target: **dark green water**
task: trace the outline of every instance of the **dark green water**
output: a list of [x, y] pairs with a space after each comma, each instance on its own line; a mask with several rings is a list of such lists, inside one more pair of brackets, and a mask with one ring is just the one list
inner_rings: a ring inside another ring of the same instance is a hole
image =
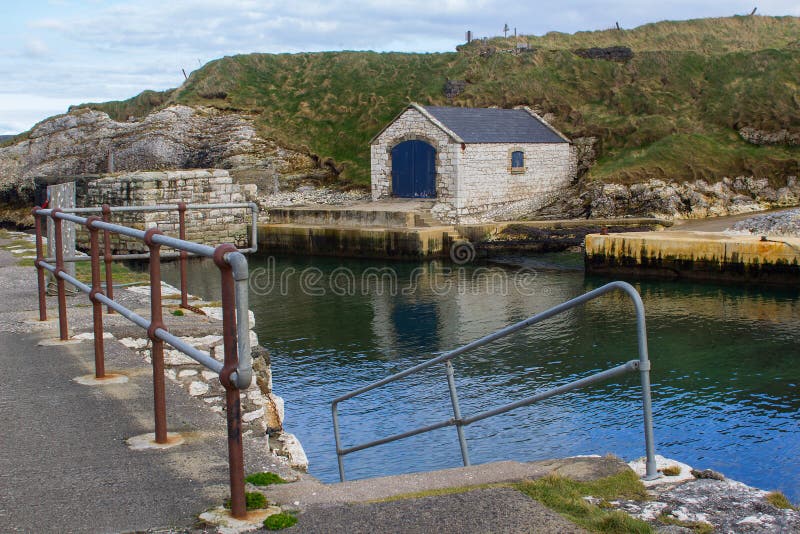
[[[251, 258], [251, 308], [255, 311], [259, 341], [271, 351], [275, 392], [286, 399], [286, 429], [296, 434], [308, 452], [311, 473], [325, 481], [338, 480], [330, 411], [330, 399], [409, 367], [606, 283], [574, 269], [581, 262], [570, 255], [546, 255], [526, 260], [527, 269], [487, 265], [463, 266], [438, 263], [390, 263], [320, 258]], [[794, 502], [800, 501], [800, 329], [800, 295], [798, 291], [667, 282], [634, 282], [645, 303], [652, 370], [656, 452], [701, 468], [717, 469], [730, 477], [766, 489], [782, 489]], [[621, 295], [609, 295], [454, 361], [463, 415], [469, 415], [637, 358], [632, 304]], [[633, 373], [617, 382], [591, 387], [471, 425], [465, 428], [473, 464], [505, 459], [527, 460], [611, 452], [629, 460], [644, 455], [638, 378]], [[443, 365], [342, 404], [341, 419], [345, 447], [452, 417]], [[348, 455], [345, 461], [350, 479], [457, 466], [460, 458], [454, 427]], [[190, 270], [190, 291], [216, 300], [218, 284], [215, 268], [195, 262]], [[381, 285], [366, 275], [384, 267], [392, 268], [397, 285], [394, 295], [387, 271]], [[175, 263], [164, 267], [168, 281], [175, 282]]]

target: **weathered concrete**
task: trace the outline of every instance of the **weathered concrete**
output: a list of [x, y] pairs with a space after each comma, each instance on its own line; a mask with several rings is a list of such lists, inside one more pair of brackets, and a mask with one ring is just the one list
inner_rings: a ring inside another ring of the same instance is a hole
[[259, 224], [258, 234], [260, 246], [265, 250], [318, 255], [402, 259], [419, 259], [448, 255], [451, 245], [458, 237], [452, 226], [408, 228], [354, 227], [284, 224]]
[[[405, 210], [401, 208], [361, 209], [360, 206], [346, 209], [312, 208], [296, 208], [276, 211], [270, 210], [271, 223], [259, 225], [259, 241], [266, 249], [303, 254], [398, 259], [419, 259], [450, 256], [453, 245], [466, 241], [474, 248], [470, 254], [483, 257], [510, 251], [562, 250], [568, 247], [581, 245], [586, 234], [606, 228], [617, 231], [646, 231], [663, 228], [670, 225], [670, 221], [648, 218], [595, 219], [540, 221], [511, 221], [477, 224], [441, 225], [425, 209]], [[275, 224], [275, 220], [288, 222]]]
[[[140, 357], [114, 339], [106, 340], [106, 370], [127, 375], [129, 382], [88, 388], [72, 380], [93, 370], [92, 342], [76, 340], [76, 344], [41, 347], [36, 342], [57, 337], [57, 321], [37, 322], [34, 269], [17, 265], [17, 259], [9, 252], [0, 250], [0, 296], [3, 302], [0, 319], [4, 334], [0, 339], [0, 364], [4, 370], [4, 387], [0, 389], [0, 424], [5, 429], [0, 458], [0, 524], [6, 532], [111, 532], [159, 529], [190, 530], [196, 523], [198, 513], [222, 503], [228, 496], [228, 469], [225, 419], [200, 400], [189, 396], [177, 382], [166, 381], [167, 428], [184, 436], [185, 444], [166, 450], [130, 451], [124, 439], [153, 430], [151, 368]], [[290, 479], [294, 474], [285, 461], [269, 453], [264, 436], [251, 432], [243, 434], [247, 472], [270, 470]], [[82, 296], [68, 297], [70, 327], [81, 332], [91, 328], [92, 312], [87, 300]], [[109, 329], [137, 328], [115, 313], [104, 318]], [[142, 303], [133, 292], [120, 291], [117, 299], [133, 309]], [[48, 300], [50, 317], [57, 317], [54, 298]], [[168, 323], [178, 319], [168, 315]]]
[[323, 484], [311, 477], [304, 477], [292, 484], [270, 486], [265, 493], [270, 500], [282, 505], [294, 504], [301, 507], [313, 504], [334, 504], [364, 502], [386, 499], [426, 491], [504, 483], [540, 478], [550, 474], [556, 474], [576, 480], [592, 480], [615, 474], [629, 467], [621, 460], [614, 457], [576, 457], [533, 462], [505, 461], [419, 473], [414, 473], [385, 477], [372, 478], [333, 484]]
[[[363, 533], [378, 534], [400, 532], [420, 533], [441, 532], [447, 533], [522, 532], [561, 533], [581, 533], [585, 531], [513, 488], [484, 486], [539, 478], [555, 473], [577, 480], [591, 480], [611, 475], [629, 469], [625, 463], [613, 457], [579, 457], [526, 463], [513, 461], [498, 462], [467, 467], [368, 479], [336, 484], [323, 484], [307, 475], [295, 483], [270, 486], [264, 490], [268, 499], [284, 508], [294, 508], [300, 512], [298, 524], [285, 532], [332, 533]], [[442, 494], [424, 496], [419, 493], [444, 490]]]
[[587, 235], [585, 262], [587, 272], [597, 274], [622, 275], [753, 282], [776, 284], [796, 283], [800, 277], [800, 238], [776, 238], [763, 241], [760, 237], [700, 232], [645, 232], [637, 233], [598, 235]]
[[335, 506], [313, 505], [303, 512], [295, 526], [282, 532], [291, 533], [394, 534], [400, 532], [411, 534], [429, 534], [433, 532], [444, 534], [482, 534], [493, 532], [508, 534], [538, 533], [581, 534], [589, 532], [572, 523], [521, 492], [509, 487], [495, 487], [442, 495], [409, 499], [380, 503], [351, 504]]

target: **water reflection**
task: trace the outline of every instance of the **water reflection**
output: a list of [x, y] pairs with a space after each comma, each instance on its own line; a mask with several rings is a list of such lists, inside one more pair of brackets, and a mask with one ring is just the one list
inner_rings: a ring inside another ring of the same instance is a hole
[[[463, 344], [606, 283], [574, 271], [537, 271], [526, 287], [532, 291], [517, 291], [512, 281], [503, 292], [503, 275], [508, 281], [514, 269], [486, 266], [456, 268], [436, 262], [388, 264], [396, 273], [397, 290], [380, 290], [379, 277], [362, 277], [386, 266], [376, 262], [319, 258], [281, 258], [273, 266], [277, 272], [317, 270], [321, 275], [315, 286], [327, 289], [316, 295], [299, 276], [288, 277], [284, 288], [261, 295], [250, 295], [260, 341], [271, 351], [276, 392], [287, 399], [287, 429], [297, 434], [309, 453], [312, 474], [330, 482], [337, 477], [329, 407], [332, 398]], [[800, 501], [800, 424], [800, 367], [800, 334], [796, 328], [800, 305], [797, 290], [762, 290], [729, 286], [642, 282], [634, 284], [642, 294], [647, 314], [654, 397], [656, 451], [764, 488], [778, 488]], [[607, 296], [463, 357], [454, 364], [464, 414], [471, 414], [636, 358], [635, 321], [631, 304], [622, 294]], [[473, 463], [502, 459], [535, 459], [569, 455], [612, 452], [629, 459], [643, 454], [639, 391], [635, 375], [623, 380], [572, 393], [469, 426], [466, 430]], [[452, 417], [443, 367], [436, 367], [343, 405], [342, 426], [347, 446]], [[348, 474], [353, 478], [456, 466], [460, 458], [454, 429], [450, 428], [347, 456]], [[216, 270], [195, 263], [190, 270], [190, 290], [212, 299], [219, 298]], [[345, 265], [353, 274], [342, 294], [335, 294], [330, 284]], [[251, 258], [251, 269], [268, 266], [265, 257]], [[166, 277], [175, 277], [174, 265], [165, 266]]]

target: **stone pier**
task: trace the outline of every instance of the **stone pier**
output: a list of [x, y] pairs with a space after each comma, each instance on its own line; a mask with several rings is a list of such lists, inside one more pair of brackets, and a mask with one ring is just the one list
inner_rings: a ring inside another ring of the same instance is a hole
[[796, 284], [800, 279], [800, 239], [784, 237], [765, 237], [706, 232], [643, 232], [607, 235], [591, 234], [586, 236], [585, 264], [587, 272], [597, 274], [696, 279], [775, 284]]

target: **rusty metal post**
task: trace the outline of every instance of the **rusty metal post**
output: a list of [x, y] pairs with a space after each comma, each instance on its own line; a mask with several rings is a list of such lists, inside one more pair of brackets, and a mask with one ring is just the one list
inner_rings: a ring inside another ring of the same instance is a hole
[[163, 233], [157, 228], [151, 228], [145, 232], [144, 241], [149, 249], [150, 255], [149, 262], [151, 311], [150, 324], [147, 333], [152, 343], [151, 356], [153, 371], [154, 408], [155, 418], [155, 442], [161, 444], [167, 443], [168, 438], [167, 433], [164, 367], [164, 342], [154, 334], [157, 329], [164, 329], [162, 312], [160, 260], [160, 245], [152, 241], [154, 235]]
[[[104, 229], [103, 233], [104, 251], [104, 262], [106, 285], [106, 291], [105, 293], [108, 298], [113, 300], [113, 284], [112, 261], [110, 231]], [[111, 209], [109, 204], [102, 204], [102, 218], [104, 222], [110, 222]], [[107, 308], [107, 313], [111, 314], [115, 312], [109, 305]]]
[[241, 431], [241, 408], [240, 393], [236, 385], [231, 382], [231, 374], [237, 369], [238, 361], [235, 286], [231, 267], [225, 260], [225, 254], [238, 251], [233, 244], [222, 244], [216, 247], [213, 258], [221, 273], [221, 295], [223, 315], [223, 332], [224, 364], [219, 378], [226, 391], [226, 403], [231, 501], [231, 513], [233, 517], [242, 518], [246, 517], [246, 505], [244, 485], [244, 467]]
[[61, 210], [56, 208], [51, 211], [51, 216], [54, 222], [55, 249], [56, 263], [56, 270], [54, 273], [57, 285], [57, 294], [59, 314], [59, 324], [60, 340], [64, 341], [68, 340], [68, 328], [67, 319], [65, 282], [60, 275], [65, 272], [64, 268], [63, 253], [62, 226], [62, 220], [56, 216]]
[[41, 207], [37, 206], [33, 209], [33, 214], [35, 222], [36, 242], [36, 256], [35, 265], [37, 269], [38, 298], [40, 321], [47, 321], [46, 300], [46, 283], [45, 279], [44, 268], [39, 265], [39, 262], [43, 260], [42, 248], [43, 248], [41, 216], [36, 213]]
[[[184, 250], [180, 250], [180, 279], [181, 301], [181, 308], [188, 308], [187, 272], [187, 265], [188, 253]], [[186, 240], [186, 236], [185, 213], [187, 208], [185, 202], [178, 202], [179, 222], [179, 236], [181, 240]]]
[[95, 377], [101, 379], [105, 377], [104, 362], [103, 313], [102, 304], [96, 297], [97, 294], [102, 294], [100, 272], [99, 231], [95, 228], [93, 228], [92, 223], [102, 219], [96, 216], [87, 217], [85, 224], [89, 232], [90, 236], [91, 272], [91, 282], [92, 288], [89, 297], [93, 305], [93, 320], [95, 364]]

